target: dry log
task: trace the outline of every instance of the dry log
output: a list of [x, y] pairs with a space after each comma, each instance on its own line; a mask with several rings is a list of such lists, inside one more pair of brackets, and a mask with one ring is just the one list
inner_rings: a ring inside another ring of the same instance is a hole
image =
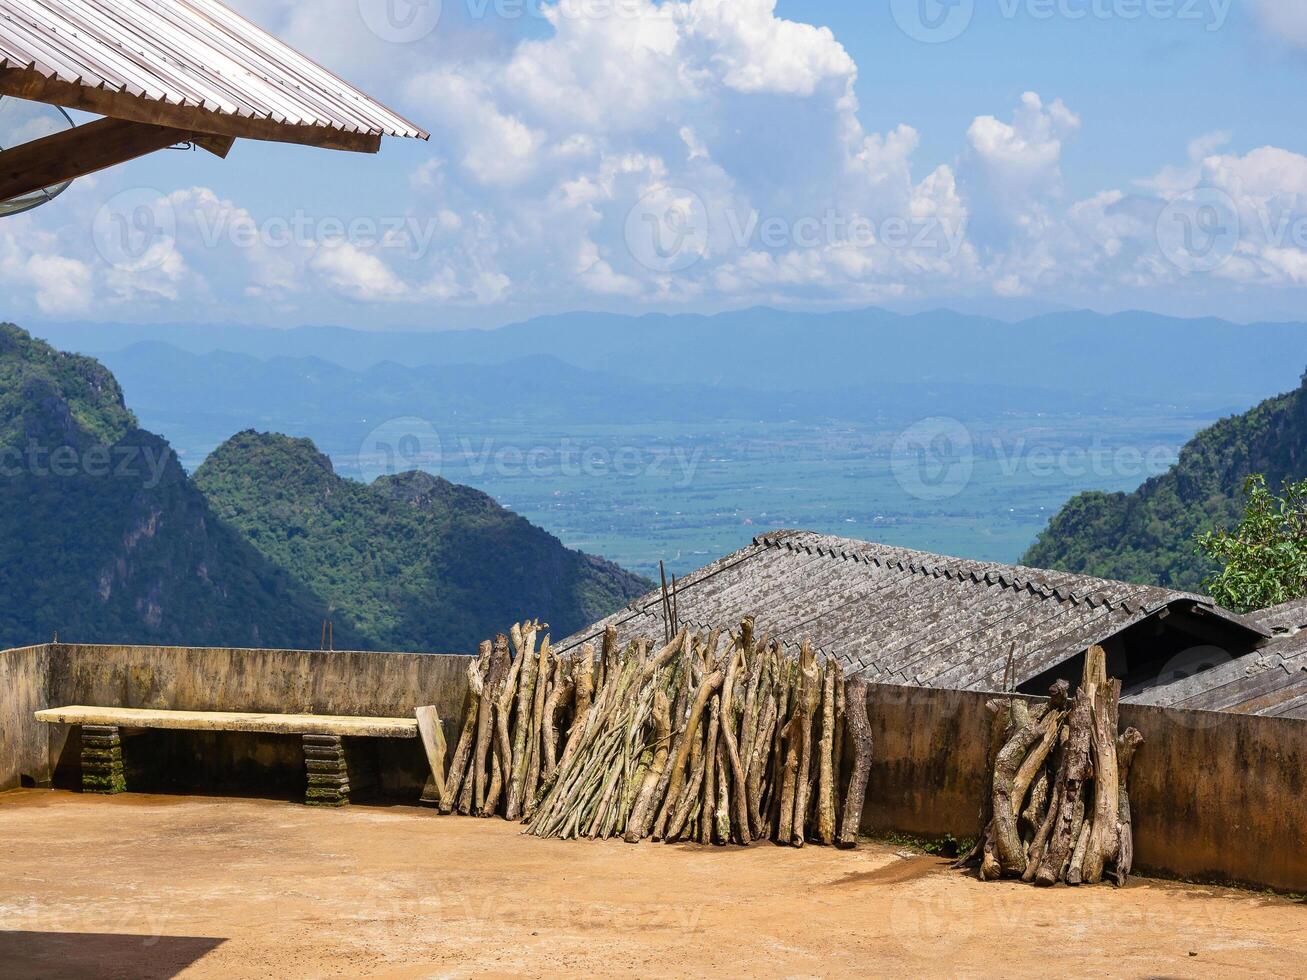
[[670, 702], [664, 690], [658, 689], [654, 693], [653, 718], [655, 729], [653, 758], [647, 771], [628, 820], [624, 839], [631, 844], [637, 842], [647, 835], [657, 801], [656, 792], [666, 768], [671, 742]]
[[1002, 876], [1002, 868], [998, 857], [991, 819], [991, 825], [986, 830], [983, 836], [982, 851], [982, 856], [979, 873], [982, 880], [987, 881], [996, 880]]
[[[735, 684], [744, 667], [744, 652], [740, 649], [732, 659], [732, 663], [723, 684], [721, 704], [721, 735], [724, 742], [730, 772], [737, 790], [734, 794], [736, 809], [737, 837], [739, 843], [747, 847], [751, 841], [747, 800], [745, 788], [747, 784], [736, 736], [735, 697]], [[721, 779], [727, 778], [724, 771]]]
[[[463, 814], [480, 811], [487, 795], [490, 778], [486, 769], [494, 730], [495, 700], [505, 677], [510, 671], [507, 636], [499, 634], [494, 641], [489, 669], [479, 702], [473, 775], [475, 784], [475, 794], [468, 793], [466, 789], [460, 798], [459, 812]], [[470, 780], [467, 788], [472, 787], [474, 781]]]
[[508, 784], [506, 817], [509, 821], [520, 819], [523, 803], [523, 793], [528, 767], [528, 737], [534, 730], [532, 715], [539, 665], [535, 644], [540, 624], [531, 621], [521, 628], [515, 628], [512, 636], [517, 655], [516, 660], [521, 666], [517, 692], [516, 717], [512, 746], [512, 759]]
[[854, 763], [845, 798], [845, 803], [837, 841], [838, 846], [844, 848], [855, 847], [860, 828], [873, 750], [871, 730], [867, 712], [867, 683], [860, 677], [854, 676], [845, 682], [845, 699], [846, 725], [852, 739], [854, 751]]
[[[677, 805], [669, 822], [664, 841], [673, 842], [680, 840], [686, 823], [695, 807], [700, 795], [704, 780], [706, 764], [706, 753], [703, 746], [703, 735], [695, 731], [690, 737], [692, 745], [688, 760], [690, 779], [681, 789]], [[715, 672], [713, 676], [717, 676], [721, 672]]]
[[543, 779], [546, 785], [551, 781], [558, 764], [557, 751], [560, 734], [559, 715], [565, 708], [576, 689], [574, 681], [566, 672], [564, 659], [560, 657], [555, 659], [555, 673], [549, 697], [545, 707], [545, 720], [546, 726], [544, 746], [544, 761]]
[[1002, 872], [1021, 876], [1026, 869], [1026, 855], [1017, 827], [1017, 809], [1021, 801], [1015, 796], [1015, 783], [1027, 754], [1043, 733], [1040, 726], [1029, 724], [1017, 732], [999, 753], [995, 766], [993, 780], [993, 809], [992, 832], [996, 852]]
[[820, 772], [817, 799], [817, 814], [816, 829], [818, 840], [828, 846], [833, 844], [836, 830], [835, 797], [835, 781], [837, 774], [834, 768], [834, 751], [836, 720], [836, 690], [840, 677], [840, 669], [834, 661], [827, 661], [822, 696], [822, 732], [818, 750]]
[[1093, 702], [1093, 733], [1092, 742], [1096, 789], [1091, 822], [1092, 828], [1085, 855], [1083, 870], [1084, 881], [1090, 884], [1101, 883], [1105, 863], [1116, 859], [1120, 836], [1117, 749], [1118, 725], [1118, 707], [1121, 687], [1120, 680], [1106, 681], [1105, 671], [1098, 679]]
[[760, 725], [746, 782], [746, 798], [749, 811], [751, 838], [760, 840], [766, 836], [762, 794], [763, 783], [771, 755], [772, 739], [777, 721], [777, 705], [775, 693], [769, 690], [760, 712]]
[[1136, 750], [1144, 740], [1142, 734], [1132, 727], [1120, 735], [1117, 740], [1118, 772], [1118, 822], [1119, 840], [1116, 867], [1115, 883], [1119, 887], [1123, 887], [1133, 867], [1133, 835], [1130, 802], [1127, 786], [1129, 773]]
[[753, 760], [753, 752], [760, 722], [759, 713], [762, 703], [762, 691], [765, 673], [764, 668], [766, 640], [754, 644], [751, 637], [752, 629], [751, 623], [747, 637], [742, 624], [740, 648], [747, 670], [744, 682], [744, 705], [739, 738], [738, 753], [742, 759], [746, 784]]
[[469, 663], [467, 672], [469, 687], [465, 700], [465, 711], [463, 725], [448, 772], [444, 792], [441, 796], [439, 809], [442, 814], [452, 813], [467, 770], [474, 744], [479, 702], [491, 656], [492, 644], [488, 641], [482, 641], [477, 659]]
[[685, 726], [685, 736], [673, 762], [673, 770], [668, 791], [669, 798], [678, 799], [685, 780], [685, 766], [693, 744], [697, 745], [696, 737], [701, 719], [710, 698], [719, 692], [724, 680], [724, 673], [720, 670], [716, 670], [702, 679]]
[[1076, 846], [1069, 860], [1069, 864], [1065, 876], [1066, 884], [1073, 886], [1081, 884], [1083, 880], [1083, 867], [1092, 829], [1092, 820], [1085, 819], [1082, 823]]
[[[712, 697], [709, 709], [709, 723], [706, 744], [704, 789], [701, 802], [699, 833], [699, 842], [706, 845], [711, 843], [717, 805], [718, 755], [718, 745], [722, 720], [721, 697]], [[719, 776], [723, 781], [728, 777], [724, 769]], [[729, 675], [726, 684], [731, 683]]]
[[1082, 687], [1077, 693], [1068, 717], [1068, 739], [1064, 749], [1062, 767], [1058, 777], [1059, 807], [1044, 856], [1035, 878], [1036, 883], [1043, 886], [1051, 886], [1061, 879], [1063, 867], [1070, 859], [1080, 829], [1076, 824], [1077, 807], [1083, 813], [1082, 797], [1085, 781], [1090, 777], [1092, 770], [1090, 750], [1092, 711], [1088, 696]]
[[[493, 774], [485, 797], [478, 811], [482, 816], [492, 816], [496, 811], [510, 772], [512, 745], [509, 729], [511, 711], [519, 680], [522, 661], [520, 656], [511, 665], [490, 702], [493, 710], [494, 737]], [[504, 645], [503, 652], [507, 655], [507, 649]]]
[[1022, 876], [1022, 880], [1028, 883], [1033, 881], [1044, 856], [1051, 831], [1059, 810], [1061, 787], [1054, 790], [1046, 812], [1031, 842], [1026, 869]]
[[[728, 763], [727, 754], [723, 741], [719, 738], [716, 750], [718, 771], [721, 775], [718, 781], [715, 817], [715, 827], [718, 844], [730, 844], [731, 816], [731, 806], [730, 802], [731, 790], [726, 776]], [[742, 795], [740, 785], [736, 785], [736, 796]]]
[[812, 730], [814, 716], [821, 697], [821, 672], [808, 642], [804, 641], [801, 647], [799, 664], [801, 680], [799, 743], [799, 753], [795, 792], [793, 821], [791, 829], [791, 843], [797, 847], [802, 847], [806, 840], [806, 828], [810, 790], [810, 775], [813, 769], [812, 758], [813, 751]]
[[1032, 833], [1036, 832], [1043, 823], [1047, 813], [1051, 788], [1051, 779], [1047, 765], [1042, 766], [1031, 787], [1029, 801], [1021, 814], [1021, 820]]
[[546, 634], [541, 645], [536, 674], [537, 680], [531, 717], [529, 721], [526, 774], [522, 790], [522, 807], [533, 803], [538, 786], [543, 762], [543, 746], [547, 724], [545, 713], [552, 656], [550, 636]]
[[1044, 764], [1057, 741], [1060, 727], [1065, 715], [1060, 711], [1050, 711], [1044, 717], [1040, 724], [1041, 737], [1039, 742], [1027, 755], [1014, 779], [1011, 798], [1014, 810], [1019, 811], [1037, 774], [1043, 771]]

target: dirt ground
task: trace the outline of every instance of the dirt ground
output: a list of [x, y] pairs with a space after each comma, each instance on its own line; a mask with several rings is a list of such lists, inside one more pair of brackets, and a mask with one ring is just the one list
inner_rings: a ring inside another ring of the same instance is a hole
[[0, 976], [142, 977], [580, 975], [1041, 975], [1187, 976], [1245, 974], [1300, 976], [1307, 970], [1307, 908], [1300, 901], [1138, 879], [1127, 888], [1036, 889], [1016, 883], [986, 884], [949, 869], [945, 861], [870, 843], [853, 852], [809, 848], [704, 849], [675, 845], [541, 841], [502, 821], [442, 817], [418, 807], [356, 807], [332, 812], [266, 800], [126, 795], [110, 799], [28, 789], [0, 796]]

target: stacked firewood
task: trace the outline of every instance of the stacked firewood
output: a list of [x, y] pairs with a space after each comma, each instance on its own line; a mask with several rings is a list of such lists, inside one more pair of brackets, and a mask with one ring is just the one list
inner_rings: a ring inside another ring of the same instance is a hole
[[[513, 657], [507, 636], [485, 645], [469, 668], [470, 690], [464, 723], [441, 798], [441, 810], [526, 820], [529, 832], [540, 837], [680, 841], [722, 844], [769, 840], [801, 847], [807, 840], [852, 847], [856, 842], [870, 762], [871, 743], [864, 682], [846, 679], [834, 660], [820, 661], [805, 643], [796, 654], [754, 634], [754, 622], [746, 619], [735, 634], [680, 632], [659, 649], [644, 639], [621, 646], [613, 629], [605, 632], [600, 651], [585, 643], [572, 656], [554, 656], [547, 635], [537, 649], [540, 623], [525, 623], [512, 629]], [[840, 777], [846, 727], [853, 747], [852, 776], [843, 794]]]
[[983, 880], [1014, 876], [1039, 885], [1100, 883], [1110, 867], [1116, 885], [1123, 885], [1133, 866], [1133, 838], [1127, 781], [1133, 757], [1143, 738], [1133, 727], [1118, 735], [1119, 680], [1106, 678], [1106, 653], [1097, 645], [1088, 652], [1081, 685], [1072, 699], [1065, 679], [1052, 686], [1050, 702], [1036, 706], [1016, 697], [990, 700], [992, 792], [982, 814], [983, 835], [969, 859], [978, 859]]

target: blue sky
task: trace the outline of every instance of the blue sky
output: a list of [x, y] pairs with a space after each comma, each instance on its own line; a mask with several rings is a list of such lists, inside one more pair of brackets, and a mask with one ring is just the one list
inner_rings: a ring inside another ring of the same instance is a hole
[[388, 140], [378, 158], [242, 142], [227, 161], [171, 151], [80, 182], [55, 205], [0, 223], [0, 279], [12, 319], [184, 320], [395, 327], [486, 326], [569, 309], [706, 311], [762, 304], [818, 309], [872, 305], [908, 309], [939, 306], [1012, 315], [1058, 307], [1145, 308], [1182, 315], [1307, 319], [1307, 130], [1299, 106], [1307, 75], [1307, 6], [1295, 0], [898, 0], [852, 2], [775, 0], [523, 0], [442, 0], [235, 0], [236, 8], [432, 131], [430, 144]]

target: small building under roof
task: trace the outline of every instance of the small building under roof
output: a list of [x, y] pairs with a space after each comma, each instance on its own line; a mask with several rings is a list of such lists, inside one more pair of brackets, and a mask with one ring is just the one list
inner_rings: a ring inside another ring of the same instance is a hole
[[1307, 599], [1301, 599], [1249, 615], [1249, 619], [1273, 633], [1272, 639], [1254, 651], [1240, 656], [1231, 656], [1220, 648], [1201, 652], [1192, 664], [1178, 663], [1171, 676], [1164, 676], [1156, 686], [1135, 693], [1125, 700], [1135, 703], [1201, 710], [1225, 711], [1266, 716], [1307, 719]]
[[[1271, 629], [1223, 609], [1204, 596], [1080, 575], [940, 556], [906, 549], [801, 531], [784, 530], [758, 536], [748, 547], [698, 570], [676, 584], [677, 622], [697, 629], [734, 628], [744, 616], [754, 616], [758, 630], [790, 647], [808, 639], [820, 653], [836, 658], [846, 669], [881, 683], [989, 691], [1011, 689], [1041, 693], [1057, 678], [1078, 679], [1087, 647], [1098, 643], [1108, 651], [1110, 672], [1122, 678], [1127, 692], [1153, 684], [1166, 665], [1190, 648], [1216, 646], [1242, 657], [1270, 639]], [[559, 644], [564, 650], [597, 638], [612, 624], [623, 641], [640, 637], [660, 640], [665, 634], [663, 593], [654, 592]]]
[[376, 152], [384, 135], [428, 139], [425, 132], [215, 0], [0, 0], [0, 95], [91, 112], [106, 118], [0, 152], [0, 202], [181, 143], [191, 143], [225, 158], [235, 138], [285, 142], [341, 150]]

